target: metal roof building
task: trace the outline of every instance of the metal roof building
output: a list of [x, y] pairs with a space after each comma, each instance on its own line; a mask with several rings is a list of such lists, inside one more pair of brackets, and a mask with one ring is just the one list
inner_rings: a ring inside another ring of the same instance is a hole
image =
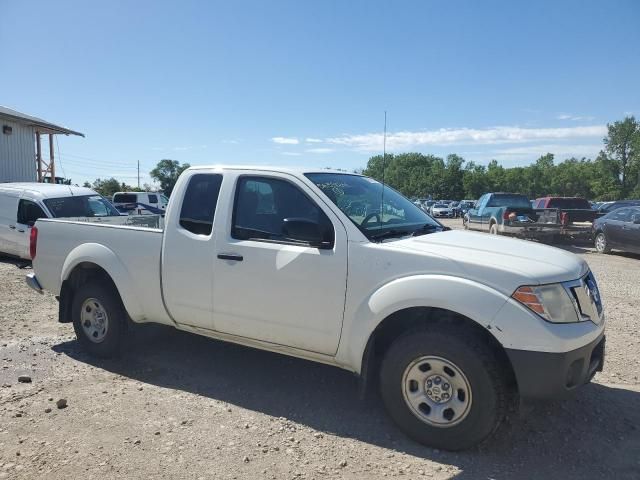
[[[58, 134], [84, 136], [82, 133], [51, 123], [40, 118], [25, 114], [0, 105], [0, 182], [47, 182], [56, 183], [53, 135]], [[49, 154], [47, 160], [43, 159], [41, 141], [42, 135], [49, 135]]]

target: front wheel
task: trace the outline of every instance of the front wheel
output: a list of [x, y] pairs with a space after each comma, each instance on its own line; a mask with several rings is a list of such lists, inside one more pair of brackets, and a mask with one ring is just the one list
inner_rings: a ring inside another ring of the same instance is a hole
[[126, 327], [126, 313], [116, 289], [110, 285], [93, 281], [80, 286], [73, 296], [72, 311], [73, 325], [78, 341], [85, 350], [98, 357], [110, 357], [117, 355], [120, 351]]
[[600, 232], [596, 235], [594, 243], [597, 252], [600, 253], [609, 253], [611, 249], [610, 249], [606, 236], [603, 232]]
[[449, 450], [463, 450], [477, 445], [486, 439], [494, 432], [505, 417], [508, 399], [505, 376], [491, 351], [480, 343], [479, 339], [462, 329], [456, 329], [443, 326], [442, 331], [430, 330], [417, 330], [407, 333], [395, 340], [385, 355], [381, 370], [381, 394], [389, 414], [402, 430], [413, 439], [427, 446]]

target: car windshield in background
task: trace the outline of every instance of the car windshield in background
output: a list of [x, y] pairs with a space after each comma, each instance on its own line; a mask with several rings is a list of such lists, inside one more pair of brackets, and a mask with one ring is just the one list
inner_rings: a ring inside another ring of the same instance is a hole
[[531, 204], [527, 197], [522, 195], [508, 194], [494, 194], [488, 203], [487, 207], [499, 207], [504, 206], [514, 208], [531, 208]]
[[446, 204], [436, 204], [432, 206], [434, 207], [432, 208], [445, 209], [450, 207]]
[[305, 174], [333, 203], [337, 205], [364, 234], [371, 240], [378, 240], [409, 235], [416, 235], [442, 230], [443, 226], [432, 218], [406, 198], [393, 189], [385, 185], [383, 194], [383, 185], [375, 180], [367, 177], [356, 175], [329, 173]]
[[98, 195], [86, 195], [84, 196], [74, 196], [57, 198], [45, 199], [44, 203], [55, 218], [74, 217], [95, 217], [120, 216], [120, 213], [107, 201], [102, 197]]

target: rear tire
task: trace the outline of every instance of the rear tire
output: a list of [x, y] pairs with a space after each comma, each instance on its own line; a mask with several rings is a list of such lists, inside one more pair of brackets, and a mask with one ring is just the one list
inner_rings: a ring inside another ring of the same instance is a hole
[[603, 254], [609, 253], [611, 250], [604, 232], [597, 232], [594, 242], [594, 245], [597, 252]]
[[72, 305], [72, 315], [74, 330], [79, 343], [83, 349], [95, 356], [105, 358], [115, 356], [120, 353], [126, 329], [126, 323], [127, 315], [120, 298], [115, 288], [103, 282], [90, 281], [90, 282], [80, 286], [74, 295]]
[[[440, 324], [437, 329], [411, 330], [395, 340], [385, 355], [380, 374], [381, 394], [388, 413], [399, 427], [410, 437], [427, 446], [453, 451], [471, 448], [486, 440], [498, 427], [506, 415], [509, 398], [506, 375], [490, 349], [469, 330]], [[436, 382], [440, 386], [437, 391], [434, 386]]]
[[496, 223], [492, 223], [490, 226], [489, 233], [493, 235], [499, 235], [499, 233], [498, 228]]

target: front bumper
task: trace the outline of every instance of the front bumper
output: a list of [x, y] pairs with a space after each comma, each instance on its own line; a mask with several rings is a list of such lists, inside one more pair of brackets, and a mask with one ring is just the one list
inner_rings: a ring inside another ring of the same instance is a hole
[[506, 352], [512, 364], [521, 398], [530, 399], [543, 399], [562, 398], [567, 396], [578, 387], [590, 382], [596, 372], [602, 371], [604, 363], [605, 351], [605, 335], [603, 334], [589, 344], [569, 352], [561, 353], [554, 353], [507, 349]]

